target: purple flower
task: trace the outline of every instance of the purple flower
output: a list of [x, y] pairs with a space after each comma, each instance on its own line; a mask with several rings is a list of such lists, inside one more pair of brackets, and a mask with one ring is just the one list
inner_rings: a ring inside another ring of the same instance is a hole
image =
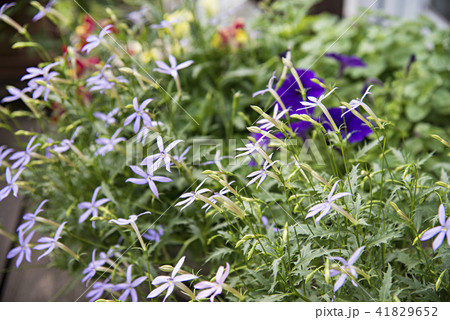
[[[157, 145], [160, 152], [156, 154], [148, 156], [141, 162], [141, 165], [147, 165], [147, 166], [151, 165], [155, 168], [154, 170], [158, 169], [163, 161], [164, 161], [166, 170], [171, 173], [170, 167], [171, 163], [171, 155], [168, 153], [179, 143], [184, 141], [182, 140], [176, 140], [171, 143], [165, 148], [164, 147], [163, 141], [161, 136], [157, 136]], [[152, 162], [156, 160], [157, 161], [153, 164], [154, 163]]]
[[50, 0], [45, 7], [36, 14], [32, 19], [33, 22], [35, 22], [41, 19], [49, 13], [52, 7], [57, 0]]
[[198, 278], [197, 276], [190, 274], [185, 274], [178, 276], [177, 275], [181, 268], [185, 259], [184, 255], [178, 262], [174, 268], [172, 272], [170, 277], [168, 276], [158, 276], [152, 281], [152, 285], [156, 286], [161, 285], [152, 291], [151, 291], [147, 298], [154, 298], [158, 296], [167, 289], [167, 292], [163, 301], [164, 302], [167, 298], [173, 291], [176, 284], [181, 282], [188, 281]]
[[87, 275], [82, 279], [81, 283], [87, 282], [86, 285], [88, 284], [90, 279], [95, 276], [98, 267], [99, 267], [103, 266], [106, 262], [106, 260], [105, 259], [95, 260], [96, 249], [94, 249], [92, 253], [92, 260], [89, 264], [88, 267], [83, 270], [83, 274]]
[[[267, 170], [272, 166], [279, 161], [278, 160], [270, 163], [267, 161], [263, 164], [263, 168], [261, 170], [255, 171], [251, 173], [246, 177], [249, 178], [253, 178], [247, 183], [247, 187], [250, 185], [254, 183], [259, 179], [261, 180], [259, 182], [256, 187], [257, 190], [260, 185], [266, 178], [269, 173]], [[272, 154], [268, 157], [272, 158]]]
[[325, 56], [328, 57], [332, 58], [338, 61], [340, 65], [338, 74], [338, 78], [342, 77], [345, 69], [349, 67], [366, 67], [367, 65], [358, 57], [353, 55], [349, 56], [339, 54], [335, 53], [326, 53]]
[[[91, 202], [83, 202], [79, 204], [78, 203], [78, 208], [81, 209], [87, 209], [79, 218], [78, 224], [79, 223], [80, 224], [86, 220], [91, 214], [93, 218], [98, 216], [98, 207], [99, 207], [106, 203], [110, 201], [111, 200], [107, 198], [99, 199], [101, 200], [96, 200], [97, 195], [101, 188], [100, 186], [95, 189], [92, 197]], [[95, 221], [92, 221], [92, 227], [95, 228]]]
[[63, 222], [57, 229], [53, 238], [48, 237], [44, 237], [40, 238], [37, 242], [42, 243], [37, 245], [32, 249], [37, 250], [42, 250], [47, 249], [47, 251], [42, 254], [42, 255], [38, 257], [38, 261], [43, 257], [47, 255], [53, 251], [56, 247], [56, 245], [57, 241], [61, 238], [61, 234], [64, 227], [67, 222]]
[[[314, 110], [306, 111], [302, 108], [301, 101], [303, 101], [299, 86], [293, 75], [289, 75], [285, 80], [279, 88], [277, 92], [286, 108], [290, 110], [289, 114], [302, 114], [307, 113], [311, 115]], [[316, 83], [311, 81], [313, 78], [317, 78], [321, 82], [324, 81], [316, 77], [313, 71], [309, 70], [297, 69], [298, 74], [301, 82], [306, 92], [307, 96], [318, 97], [323, 94], [324, 90], [321, 86]]]
[[10, 2], [12, 3], [7, 3], [3, 4], [0, 8], [0, 16], [3, 15], [6, 10], [14, 6], [15, 6], [16, 3], [14, 2]]
[[35, 82], [38, 80], [45, 82], [48, 85], [50, 84], [50, 80], [58, 75], [59, 73], [54, 71], [50, 71], [52, 67], [59, 65], [59, 62], [56, 62], [49, 64], [41, 69], [40, 68], [32, 67], [25, 69], [28, 73], [21, 78], [21, 81], [26, 80], [31, 80], [27, 82], [29, 91], [33, 91], [32, 98], [37, 100], [44, 92], [44, 101], [47, 101], [48, 96], [50, 92], [48, 86], [39, 85]]
[[340, 180], [338, 180], [333, 186], [326, 200], [322, 203], [317, 204], [310, 208], [307, 215], [306, 215], [305, 219], [307, 219], [316, 215], [319, 213], [322, 213], [316, 218], [315, 223], [318, 223], [325, 215], [329, 213], [332, 207], [331, 204], [332, 206], [333, 201], [345, 196], [351, 195], [351, 193], [346, 192], [340, 193], [333, 195]]
[[112, 219], [113, 220], [109, 220], [109, 222], [112, 222], [118, 225], [129, 225], [127, 224], [133, 225], [138, 218], [140, 216], [146, 214], [151, 214], [151, 212], [147, 212], [144, 212], [138, 215], [131, 215], [130, 214], [129, 219], [126, 219], [120, 218], [116, 220]]
[[144, 108], [153, 100], [151, 99], [145, 99], [139, 107], [137, 97], [133, 97], [133, 108], [136, 111], [126, 118], [124, 122], [124, 126], [126, 126], [130, 124], [133, 120], [135, 120], [133, 128], [135, 133], [139, 131], [141, 119], [142, 119], [144, 125], [148, 126], [152, 126], [152, 121], [148, 114], [147, 115], [147, 110]]
[[[208, 198], [209, 201], [215, 204], [217, 203], [217, 201], [214, 197], [218, 196], [222, 196], [230, 192], [230, 190], [224, 187], [218, 193], [216, 192]], [[201, 209], [205, 209], [205, 213], [207, 213], [210, 209], [212, 204], [206, 203], [201, 207]], [[228, 184], [230, 185], [234, 183], [236, 181], [232, 181]]]
[[25, 93], [29, 92], [33, 89], [27, 87], [21, 90], [13, 86], [8, 86], [7, 89], [11, 96], [4, 97], [1, 101], [1, 103], [5, 103], [15, 101], [23, 98], [26, 97]]
[[143, 147], [147, 143], [147, 139], [151, 131], [152, 131], [151, 128], [158, 126], [162, 126], [163, 124], [162, 122], [158, 121], [151, 121], [151, 125], [150, 126], [146, 126], [144, 123], [140, 130], [136, 136], [136, 141], [137, 143], [141, 143]]
[[135, 289], [135, 287], [139, 286], [142, 282], [146, 280], [147, 278], [146, 276], [142, 276], [132, 281], [132, 269], [133, 265], [129, 265], [127, 269], [126, 280], [126, 282], [119, 284], [115, 285], [113, 289], [114, 290], [124, 290], [123, 294], [117, 299], [121, 301], [126, 301], [127, 297], [131, 294], [132, 303], [133, 302], [137, 302], [138, 300], [137, 293]]
[[177, 155], [172, 156], [172, 159], [179, 163], [187, 159], [186, 156], [186, 155], [189, 151], [191, 148], [191, 146], [188, 146], [179, 156]]
[[18, 190], [18, 186], [16, 183], [17, 180], [23, 171], [24, 167], [19, 168], [18, 172], [13, 176], [11, 176], [11, 171], [9, 167], [6, 170], [5, 174], [6, 180], [7, 185], [4, 188], [0, 190], [0, 201], [1, 201], [9, 195], [11, 191], [13, 191], [13, 196], [17, 198]]
[[25, 151], [19, 151], [14, 153], [9, 159], [10, 160], [15, 160], [14, 164], [11, 167], [11, 169], [15, 169], [19, 167], [22, 167], [29, 163], [31, 159], [31, 152], [37, 147], [41, 145], [39, 144], [35, 144], [34, 146], [32, 145], [35, 140], [38, 136], [33, 136], [29, 141], [28, 143]]
[[425, 241], [430, 239], [436, 236], [435, 240], [434, 240], [432, 245], [434, 252], [441, 246], [443, 242], [445, 237], [447, 237], [447, 242], [450, 247], [450, 216], [446, 221], [446, 214], [444, 204], [440, 204], [438, 211], [438, 216], [441, 226], [435, 227], [425, 232], [421, 237], [421, 241]]
[[93, 302], [99, 299], [103, 294], [105, 290], [109, 290], [113, 288], [115, 286], [112, 284], [108, 283], [110, 279], [107, 279], [103, 282], [95, 282], [92, 286], [92, 290], [87, 293], [86, 296], [88, 298], [92, 298], [88, 301]]
[[339, 279], [335, 282], [334, 289], [335, 293], [344, 283], [348, 275], [350, 275], [352, 283], [356, 288], [358, 286], [355, 280], [359, 277], [353, 265], [361, 254], [365, 246], [362, 246], [355, 251], [349, 259], [348, 262], [344, 259], [340, 257], [328, 257], [326, 258], [340, 261], [343, 265], [338, 268], [340, 269], [330, 269], [330, 278], [335, 276], [340, 275]]
[[65, 152], [73, 145], [74, 141], [74, 140], [78, 134], [81, 128], [81, 126], [80, 126], [76, 128], [70, 140], [68, 139], [64, 139], [62, 140], [60, 145], [56, 146], [53, 147], [53, 150], [58, 153], [62, 153]]
[[192, 60], [190, 60], [183, 62], [178, 65], [177, 64], [175, 57], [173, 55], [169, 55], [169, 59], [170, 65], [169, 67], [165, 62], [161, 61], [155, 61], [156, 65], [157, 64], [158, 68], [152, 69], [155, 71], [166, 74], [170, 74], [174, 79], [178, 78], [178, 70], [183, 69], [189, 66], [195, 62]]
[[158, 242], [160, 241], [160, 237], [163, 236], [164, 232], [162, 225], [158, 225], [157, 229], [148, 229], [146, 233], [143, 234], [143, 237], [148, 240], [156, 242]]
[[19, 241], [19, 246], [9, 251], [7, 255], [7, 259], [10, 259], [18, 255], [16, 262], [16, 268], [20, 268], [19, 267], [25, 255], [26, 262], [27, 261], [31, 263], [31, 248], [29, 247], [29, 243], [34, 235], [35, 231], [31, 231], [27, 236], [24, 241], [24, 238], [23, 240], [24, 233], [19, 233], [18, 237]]
[[159, 194], [155, 182], [161, 182], [165, 183], [173, 181], [172, 180], [172, 179], [162, 176], [155, 176], [154, 173], [154, 168], [151, 166], [147, 166], [147, 172], [146, 172], [137, 166], [130, 166], [130, 167], [133, 171], [133, 172], [142, 177], [143, 178], [130, 178], [125, 181], [140, 185], [144, 184], [148, 184], [151, 190], [156, 197], [159, 198]]
[[95, 156], [99, 154], [103, 156], [107, 153], [113, 150], [115, 145], [121, 142], [127, 140], [123, 137], [117, 138], [121, 131], [120, 127], [112, 136], [110, 139], [106, 138], [99, 138], [94, 141], [98, 144], [104, 145], [98, 149], [95, 153]]
[[[261, 133], [260, 137], [255, 143], [251, 142], [245, 144], [245, 147], [237, 148], [236, 151], [242, 151], [244, 152], [240, 154], [235, 156], [235, 158], [243, 156], [252, 154], [253, 153], [258, 152], [258, 148], [262, 148], [264, 145], [268, 144], [268, 138], [262, 134]], [[258, 133], [257, 136], [259, 136]]]
[[[337, 126], [341, 132], [341, 136], [344, 138], [348, 136], [348, 143], [354, 143], [362, 141], [365, 137], [373, 133], [372, 129], [364, 122], [351, 112], [346, 113], [340, 108], [329, 108], [328, 111]], [[321, 123], [327, 131], [334, 131], [329, 121], [326, 116], [322, 114], [317, 120]]]
[[[275, 124], [267, 119], [264, 118], [256, 122], [260, 125], [260, 129], [264, 130], [268, 130], [275, 126]], [[289, 111], [288, 109], [285, 110], [279, 113], [278, 112], [279, 106], [280, 105], [276, 104], [274, 110], [272, 118], [278, 123], [281, 118], [285, 115], [285, 113]]]
[[81, 50], [83, 52], [90, 53], [90, 51], [97, 47], [100, 43], [102, 38], [107, 34], [111, 33], [111, 29], [114, 27], [110, 24], [106, 26], [100, 31], [99, 36], [91, 35], [86, 38], [87, 43], [85, 44]]
[[307, 107], [298, 110], [314, 109], [317, 106], [322, 105], [324, 108], [322, 101], [327, 98], [330, 94], [336, 90], [338, 88], [334, 88], [326, 94], [325, 95], [323, 94], [318, 97], [312, 96], [307, 96], [308, 101], [299, 102], [304, 106], [306, 106]]
[[116, 107], [118, 108], [115, 108], [107, 114], [105, 114], [101, 112], [94, 112], [93, 114], [96, 118], [101, 120], [101, 121], [105, 122], [105, 127], [109, 127], [108, 126], [116, 123], [116, 119], [114, 117], [120, 110], [120, 108]]
[[195, 190], [194, 192], [189, 192], [181, 195], [180, 198], [188, 198], [186, 199], [181, 201], [174, 205], [176, 206], [180, 206], [184, 204], [184, 205], [180, 210], [180, 212], [195, 201], [200, 194], [207, 192], [211, 192], [211, 190], [207, 188], [200, 189], [203, 184], [206, 180], [205, 178], [199, 185]]
[[24, 233], [33, 227], [35, 223], [37, 215], [41, 212], [43, 212], [42, 207], [49, 201], [46, 199], [42, 201], [34, 212], [35, 213], [27, 213], [23, 216], [23, 220], [27, 221], [23, 223], [17, 228], [16, 232], [17, 231], [20, 235], [20, 233]]
[[95, 91], [99, 91], [101, 93], [114, 87], [116, 81], [117, 82], [124, 83], [128, 83], [128, 80], [121, 76], [116, 77], [112, 74], [111, 70], [111, 66], [108, 62], [114, 57], [110, 57], [102, 68], [99, 73], [93, 76], [86, 79], [87, 86], [91, 92]]
[[5, 149], [8, 147], [4, 145], [3, 145], [1, 146], [0, 147], [0, 167], [2, 166], [3, 160], [14, 150], [11, 148]]
[[197, 300], [204, 299], [210, 296], [210, 301], [214, 303], [214, 298], [222, 293], [223, 288], [222, 287], [230, 271], [230, 266], [227, 261], [225, 272], [223, 266], [220, 266], [216, 274], [215, 278], [215, 282], [203, 281], [199, 283], [194, 285], [194, 288], [198, 290], [204, 290], [197, 294], [196, 298]]

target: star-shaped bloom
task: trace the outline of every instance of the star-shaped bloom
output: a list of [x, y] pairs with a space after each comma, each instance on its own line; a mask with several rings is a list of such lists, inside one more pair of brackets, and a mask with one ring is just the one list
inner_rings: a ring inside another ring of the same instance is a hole
[[265, 143], [266, 137], [267, 136], [263, 135], [255, 142], [256, 143], [250, 142], [246, 144], [245, 143], [245, 147], [237, 148], [236, 151], [242, 151], [244, 152], [240, 154], [235, 156], [235, 158], [247, 155], [249, 155], [255, 152], [258, 152], [258, 148], [261, 148]]
[[317, 204], [310, 208], [307, 215], [306, 215], [305, 219], [307, 219], [316, 215], [320, 212], [321, 214], [316, 218], [315, 223], [318, 223], [325, 215], [329, 213], [332, 207], [331, 204], [332, 206], [333, 201], [345, 196], [351, 195], [351, 193], [346, 192], [338, 193], [335, 195], [333, 195], [340, 180], [338, 180], [333, 186], [326, 200], [322, 203]]
[[172, 156], [172, 159], [179, 163], [182, 162], [187, 159], [186, 156], [186, 155], [189, 151], [191, 148], [191, 146], [188, 146], [180, 155], [176, 155]]
[[330, 278], [335, 276], [340, 275], [339, 279], [335, 282], [334, 289], [335, 293], [344, 283], [348, 276], [352, 276], [351, 277], [352, 284], [356, 287], [358, 286], [355, 280], [359, 277], [354, 266], [353, 265], [361, 254], [365, 246], [362, 246], [355, 251], [349, 259], [348, 261], [340, 257], [328, 257], [326, 258], [340, 261], [343, 265], [338, 268], [340, 269], [330, 269]]
[[109, 113], [105, 114], [101, 112], [95, 112], [93, 113], [94, 117], [104, 122], [105, 123], [105, 127], [109, 127], [108, 126], [116, 123], [116, 119], [114, 117], [120, 110], [120, 108], [116, 107], [118, 108], [115, 108], [111, 111]]
[[[283, 112], [278, 113], [279, 106], [277, 103], [274, 108], [274, 110], [272, 118], [278, 123], [281, 118], [290, 110], [288, 109], [281, 111]], [[275, 126], [275, 124], [267, 119], [263, 118], [263, 119], [257, 121], [257, 122], [260, 126], [260, 128], [264, 130], [268, 130]]]
[[124, 83], [128, 83], [128, 80], [121, 76], [114, 76], [110, 69], [111, 69], [111, 64], [110, 66], [109, 61], [113, 59], [112, 55], [107, 61], [102, 68], [97, 74], [86, 79], [87, 86], [91, 92], [95, 91], [99, 91], [101, 93], [114, 87], [116, 82]]
[[18, 255], [17, 259], [16, 260], [16, 266], [18, 269], [20, 265], [23, 260], [24, 256], [26, 260], [27, 261], [31, 263], [31, 248], [29, 247], [29, 243], [34, 235], [35, 231], [33, 231], [29, 233], [25, 239], [23, 239], [24, 233], [19, 233], [18, 237], [19, 241], [19, 246], [9, 251], [7, 255], [7, 259], [10, 259]]
[[108, 283], [110, 279], [107, 279], [103, 282], [98, 282], [100, 281], [95, 282], [92, 286], [92, 290], [87, 293], [86, 296], [88, 298], [92, 298], [88, 301], [93, 302], [99, 299], [103, 294], [105, 290], [110, 290], [115, 286], [112, 284]]
[[139, 286], [142, 282], [146, 280], [147, 278], [146, 276], [142, 276], [138, 278], [133, 281], [132, 278], [132, 269], [133, 265], [129, 265], [127, 269], [126, 280], [126, 282], [119, 284], [115, 285], [113, 289], [114, 290], [124, 290], [122, 294], [118, 299], [118, 300], [122, 301], [126, 301], [126, 300], [130, 294], [132, 302], [137, 302], [138, 300], [137, 293], [135, 289], [135, 287]]
[[[33, 91], [32, 98], [35, 99], [39, 98], [44, 93], [44, 101], [47, 101], [48, 96], [50, 92], [48, 85], [50, 85], [50, 80], [57, 76], [59, 73], [55, 71], [51, 71], [52, 68], [60, 64], [58, 61], [53, 63], [49, 64], [41, 69], [40, 68], [32, 67], [25, 69], [28, 73], [21, 78], [21, 81], [28, 80], [28, 90]], [[48, 86], [37, 84], [37, 80], [45, 82]]]
[[338, 88], [334, 88], [326, 94], [325, 95], [323, 94], [318, 97], [318, 98], [314, 96], [307, 96], [307, 99], [310, 101], [302, 102], [300, 103], [304, 106], [306, 106], [307, 107], [302, 109], [307, 109], [314, 108], [317, 106], [321, 105], [323, 100], [327, 98], [330, 94], [336, 90]]
[[159, 67], [152, 70], [162, 73], [171, 75], [175, 80], [178, 76], [178, 70], [183, 69], [189, 66], [195, 62], [192, 60], [190, 60], [183, 62], [178, 65], [177, 64], [175, 57], [173, 55], [169, 55], [169, 59], [170, 65], [169, 67], [165, 62], [161, 61], [155, 61], [156, 65]]
[[205, 281], [201, 281], [200, 283], [194, 285], [194, 288], [198, 290], [203, 290], [198, 293], [196, 297], [197, 300], [204, 299], [210, 296], [210, 301], [214, 303], [214, 298], [222, 293], [224, 283], [230, 271], [230, 266], [227, 261], [225, 271], [223, 266], [220, 266], [216, 274], [214, 282]]
[[120, 128], [115, 132], [110, 139], [106, 138], [99, 138], [95, 140], [96, 144], [104, 145], [95, 152], [95, 156], [99, 154], [103, 156], [107, 153], [113, 150], [115, 145], [121, 142], [127, 140], [123, 137], [117, 137], [120, 133], [122, 129]]
[[[246, 187], [254, 183], [259, 179], [260, 179], [259, 183], [257, 185], [256, 189], [258, 189], [258, 188], [262, 182], [266, 179], [267, 175], [271, 175], [270, 174], [267, 170], [276, 163], [280, 161], [277, 160], [270, 163], [266, 160], [263, 165], [263, 167], [261, 170], [255, 171], [251, 173], [246, 177], [249, 178], [254, 177], [247, 183]], [[272, 158], [272, 154], [268, 157]]]
[[267, 88], [253, 93], [252, 97], [254, 97], [258, 95], [262, 95], [271, 90], [274, 90], [273, 86], [274, 84], [274, 80], [276, 79], [275, 72], [274, 72], [268, 83]]
[[23, 220], [25, 220], [25, 222], [20, 225], [17, 229], [16, 231], [20, 234], [20, 233], [24, 233], [31, 229], [34, 225], [36, 220], [37, 215], [41, 212], [43, 212], [42, 207], [49, 201], [46, 199], [42, 201], [34, 212], [35, 213], [27, 213], [23, 216]]
[[7, 3], [3, 4], [0, 8], [0, 16], [3, 15], [6, 10], [14, 6], [15, 6], [16, 3], [14, 2], [10, 2], [12, 3]]
[[110, 24], [109, 24], [103, 28], [100, 32], [98, 36], [94, 35], [91, 35], [86, 38], [87, 43], [85, 44], [81, 50], [83, 52], [90, 53], [90, 51], [97, 47], [100, 43], [102, 38], [107, 34], [111, 33], [111, 29], [114, 27]]
[[158, 227], [153, 229], [153, 228], [148, 229], [147, 232], [142, 235], [145, 239], [156, 242], [159, 242], [162, 235], [163, 237], [164, 233], [164, 230], [162, 226], [163, 225], [158, 225]]
[[[83, 202], [79, 204], [78, 203], [78, 208], [81, 209], [87, 209], [79, 218], [78, 224], [79, 223], [80, 224], [86, 220], [91, 214], [93, 218], [98, 216], [98, 208], [106, 203], [110, 201], [111, 200], [107, 198], [99, 199], [101, 200], [96, 200], [99, 191], [100, 191], [101, 187], [100, 186], [95, 189], [92, 197], [91, 202]], [[95, 229], [95, 221], [92, 221], [92, 225]]]
[[135, 133], [138, 133], [140, 127], [141, 119], [142, 119], [143, 124], [147, 126], [152, 126], [152, 121], [150, 117], [147, 113], [146, 106], [154, 99], [147, 99], [143, 101], [141, 105], [138, 104], [138, 100], [136, 96], [133, 99], [133, 107], [135, 111], [135, 112], [130, 115], [126, 118], [124, 122], [124, 126], [125, 126], [129, 125], [134, 119], [134, 124], [133, 128]]
[[1, 101], [1, 103], [5, 103], [15, 101], [20, 99], [27, 98], [26, 93], [31, 91], [32, 89], [28, 87], [25, 88], [21, 90], [13, 86], [8, 86], [7, 89], [11, 96], [4, 97]]
[[61, 144], [53, 147], [53, 150], [58, 153], [62, 153], [67, 151], [73, 145], [74, 141], [74, 140], [78, 134], [81, 128], [81, 126], [80, 126], [76, 128], [71, 138], [69, 139], [63, 139], [61, 142]]
[[86, 275], [85, 276], [81, 281], [82, 283], [86, 282], [86, 285], [88, 285], [90, 279], [95, 276], [97, 269], [97, 268], [102, 266], [106, 263], [105, 259], [96, 260], [95, 257], [96, 253], [96, 249], [94, 249], [92, 253], [92, 260], [89, 264], [88, 267], [84, 269], [82, 273]]
[[357, 98], [350, 101], [349, 104], [352, 107], [343, 113], [341, 117], [344, 117], [344, 115], [353, 110], [356, 109], [364, 103], [364, 99], [368, 94], [372, 94], [370, 91], [370, 90], [373, 86], [374, 85], [370, 85], [365, 92], [361, 98]]
[[14, 153], [9, 159], [10, 160], [15, 160], [15, 161], [11, 167], [11, 169], [15, 169], [21, 167], [22, 167], [29, 163], [31, 159], [31, 152], [37, 147], [41, 144], [37, 144], [33, 145], [33, 143], [37, 137], [38, 136], [33, 136], [29, 141], [25, 150], [26, 151], [19, 151]]
[[130, 215], [128, 219], [120, 218], [119, 218], [116, 220], [114, 219], [108, 221], [119, 225], [126, 225], [131, 224], [129, 225], [135, 224], [135, 221], [142, 215], [147, 214], [151, 214], [151, 212], [147, 212], [144, 212], [138, 215]]
[[164, 149], [164, 144], [161, 136], [157, 136], [157, 145], [160, 152], [146, 157], [141, 163], [141, 165], [153, 165], [154, 169], [155, 170], [160, 167], [163, 161], [164, 161], [166, 170], [171, 173], [170, 164], [171, 166], [171, 155], [168, 153], [179, 143], [184, 141], [182, 140], [176, 140], [172, 142], [165, 148]]
[[188, 198], [186, 199], [181, 201], [174, 205], [176, 206], [180, 206], [184, 204], [184, 206], [180, 209], [180, 213], [182, 211], [196, 200], [198, 196], [206, 192], [211, 192], [211, 190], [207, 188], [200, 189], [206, 180], [205, 178], [199, 185], [195, 190], [194, 192], [189, 192], [181, 195], [180, 198], [185, 199], [183, 198]]
[[430, 239], [436, 236], [435, 240], [433, 242], [432, 247], [435, 252], [442, 244], [446, 236], [447, 238], [447, 242], [450, 247], [450, 216], [446, 221], [446, 214], [444, 204], [440, 204], [438, 211], [438, 216], [441, 226], [435, 227], [425, 232], [421, 237], [421, 241], [425, 241]]
[[12, 151], [15, 151], [11, 148], [7, 148], [7, 146], [3, 145], [1, 146], [0, 147], [0, 167], [1, 167], [4, 160]]
[[6, 169], [5, 176], [7, 185], [2, 189], [0, 191], [0, 201], [1, 201], [9, 195], [12, 190], [13, 194], [14, 195], [12, 196], [17, 197], [18, 191], [18, 186], [16, 183], [17, 179], [18, 179], [25, 168], [23, 167], [22, 166], [14, 176], [11, 175], [11, 171], [9, 167], [7, 168]]
[[33, 249], [36, 250], [41, 250], [48, 249], [42, 255], [38, 257], [38, 261], [43, 257], [51, 253], [56, 247], [57, 241], [61, 238], [61, 234], [64, 227], [67, 222], [63, 222], [57, 229], [53, 238], [47, 237], [43, 237], [36, 241], [41, 244], [36, 245]]
[[190, 281], [199, 277], [191, 274], [184, 274], [177, 276], [177, 275], [181, 268], [185, 259], [184, 255], [178, 262], [174, 268], [170, 276], [159, 276], [155, 278], [152, 282], [153, 286], [161, 285], [152, 291], [151, 291], [147, 298], [154, 298], [158, 296], [167, 289], [167, 292], [163, 301], [164, 302], [167, 298], [173, 291], [176, 284], [186, 281]]
[[147, 172], [146, 172], [139, 167], [137, 166], [130, 166], [134, 173], [142, 177], [140, 178], [130, 178], [126, 180], [126, 182], [130, 182], [136, 184], [142, 185], [143, 184], [148, 184], [151, 190], [156, 197], [159, 198], [159, 194], [155, 182], [161, 182], [165, 183], [173, 181], [172, 180], [172, 179], [162, 176], [155, 176], [154, 173], [155, 169], [151, 166], [147, 166]]
[[[230, 192], [230, 190], [224, 187], [218, 193], [216, 192], [208, 198], [209, 201], [215, 204], [217, 203], [217, 201], [214, 197], [218, 196], [222, 196]], [[210, 209], [212, 204], [206, 203], [201, 207], [201, 209], [205, 209], [205, 213], [207, 213]], [[236, 181], [232, 181], [228, 184], [230, 185], [234, 183]]]
[[57, 0], [50, 0], [45, 7], [36, 14], [32, 19], [33, 22], [35, 22], [41, 19], [47, 15], [50, 11], [52, 7]]

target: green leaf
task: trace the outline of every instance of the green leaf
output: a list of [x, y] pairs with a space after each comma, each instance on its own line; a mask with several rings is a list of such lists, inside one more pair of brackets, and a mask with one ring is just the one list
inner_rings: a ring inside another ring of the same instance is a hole
[[392, 270], [390, 265], [388, 265], [388, 269], [386, 273], [384, 273], [384, 276], [380, 290], [380, 301], [381, 301], [385, 302], [390, 301], [390, 291], [392, 284]]

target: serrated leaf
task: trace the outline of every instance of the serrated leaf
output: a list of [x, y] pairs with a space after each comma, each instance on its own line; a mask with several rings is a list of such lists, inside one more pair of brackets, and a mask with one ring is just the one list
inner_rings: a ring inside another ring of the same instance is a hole
[[390, 300], [390, 291], [392, 284], [392, 270], [390, 265], [388, 265], [388, 269], [386, 273], [384, 273], [384, 276], [380, 290], [380, 301], [386, 302]]

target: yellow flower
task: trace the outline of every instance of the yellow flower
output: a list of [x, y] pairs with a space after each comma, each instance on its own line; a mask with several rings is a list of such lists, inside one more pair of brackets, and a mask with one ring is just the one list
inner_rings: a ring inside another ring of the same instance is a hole
[[190, 32], [190, 24], [193, 20], [193, 15], [191, 11], [185, 9], [181, 9], [173, 12], [169, 14], [165, 14], [164, 19], [167, 21], [171, 21], [175, 22], [172, 25], [175, 35], [178, 39], [180, 39], [188, 36]]

